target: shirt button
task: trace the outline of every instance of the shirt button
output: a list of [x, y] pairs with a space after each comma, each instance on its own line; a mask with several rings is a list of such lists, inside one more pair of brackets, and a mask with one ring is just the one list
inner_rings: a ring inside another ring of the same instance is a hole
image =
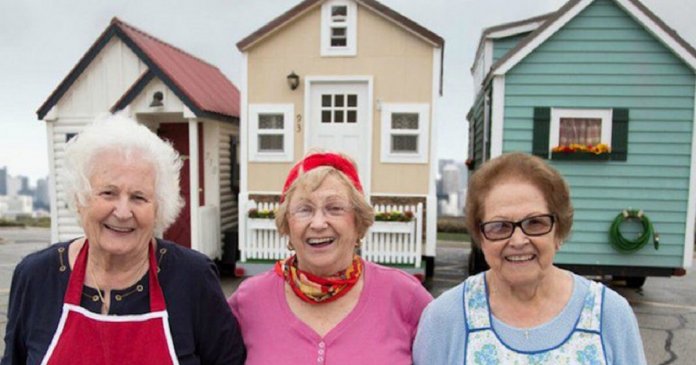
[[323, 342], [321, 342], [318, 344], [320, 348], [325, 348], [325, 343]]
[[318, 352], [319, 355], [323, 355], [324, 354], [324, 350], [322, 349], [321, 348]]
[[324, 360], [324, 358], [320, 356], [321, 357], [318, 357], [317, 361], [318, 363], [322, 363]]

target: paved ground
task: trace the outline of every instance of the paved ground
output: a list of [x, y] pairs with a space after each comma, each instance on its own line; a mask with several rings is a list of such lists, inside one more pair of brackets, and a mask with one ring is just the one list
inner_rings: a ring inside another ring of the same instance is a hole
[[[625, 288], [619, 283], [606, 283], [623, 295], [631, 304], [637, 316], [649, 364], [671, 365], [694, 364], [696, 357], [696, 283], [696, 270], [691, 270], [686, 277], [660, 278], [649, 278], [643, 288], [639, 290]], [[47, 246], [49, 232], [45, 229], [12, 229], [0, 228], [0, 335], [4, 336], [4, 329], [6, 322], [7, 302], [13, 269], [17, 262], [28, 253]], [[460, 243], [443, 242], [438, 244], [435, 277], [425, 284], [429, 291], [436, 297], [449, 288], [461, 282], [466, 276], [467, 268], [468, 246]], [[225, 294], [230, 295], [243, 279], [224, 276], [221, 281]], [[4, 351], [4, 343], [0, 341], [0, 352]]]

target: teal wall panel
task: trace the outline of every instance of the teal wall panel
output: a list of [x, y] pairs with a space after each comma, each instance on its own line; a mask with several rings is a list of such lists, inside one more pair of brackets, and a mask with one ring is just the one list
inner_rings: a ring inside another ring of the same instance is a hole
[[506, 53], [511, 49], [515, 47], [520, 41], [526, 37], [530, 33], [523, 33], [518, 35], [502, 38], [495, 40], [493, 47], [493, 64], [499, 59]]
[[485, 147], [483, 143], [484, 139], [484, 116], [485, 94], [481, 93], [470, 111], [469, 130], [469, 143], [468, 158], [474, 160], [474, 167], [480, 166], [483, 162], [483, 154]]
[[[597, 0], [506, 73], [503, 143], [503, 152], [517, 151], [532, 152], [533, 107], [570, 108], [629, 108], [628, 156], [626, 161], [548, 161], [562, 173], [569, 183], [576, 217], [571, 237], [556, 257], [559, 263], [637, 266], [678, 267], [682, 265], [690, 171], [692, 136], [694, 132], [694, 87], [696, 80], [693, 70], [611, 0]], [[650, 243], [637, 253], [628, 255], [616, 252], [608, 243], [608, 229], [615, 216], [625, 208], [643, 209], [653, 222], [661, 236], [662, 246], [657, 252]], [[506, 39], [500, 46], [496, 44], [493, 49], [501, 52], [517, 41]]]

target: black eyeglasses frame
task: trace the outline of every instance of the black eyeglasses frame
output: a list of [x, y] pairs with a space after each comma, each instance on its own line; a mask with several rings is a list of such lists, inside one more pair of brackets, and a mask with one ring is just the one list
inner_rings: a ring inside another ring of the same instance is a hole
[[[552, 231], [557, 220], [555, 214], [543, 214], [541, 215], [531, 216], [515, 222], [511, 221], [501, 220], [497, 220], [479, 223], [479, 229], [481, 233], [487, 240], [492, 241], [497, 241], [504, 240], [509, 238], [513, 235], [516, 228], [519, 227], [525, 235], [535, 237], [542, 236], [547, 234]], [[512, 229], [509, 235], [505, 237], [489, 238], [485, 232], [485, 226], [489, 224], [493, 224], [501, 223], [512, 224]], [[528, 222], [533, 219], [542, 217], [550, 219], [551, 223], [548, 230], [542, 233], [528, 233], [522, 225]]]

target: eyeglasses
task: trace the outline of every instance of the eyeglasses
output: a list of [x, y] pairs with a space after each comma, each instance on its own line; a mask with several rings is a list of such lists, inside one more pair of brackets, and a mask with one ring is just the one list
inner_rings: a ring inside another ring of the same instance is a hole
[[[354, 209], [350, 205], [343, 203], [329, 203], [320, 208], [326, 218], [340, 218], [350, 213]], [[318, 209], [309, 204], [303, 204], [290, 208], [289, 212], [292, 217], [298, 220], [309, 220], [314, 217]]]
[[508, 221], [494, 221], [484, 222], [479, 225], [480, 231], [486, 239], [493, 241], [501, 240], [509, 238], [513, 235], [515, 228], [518, 227], [528, 236], [541, 236], [547, 234], [552, 230], [555, 222], [555, 216], [551, 214], [546, 214], [529, 217], [516, 222]]

